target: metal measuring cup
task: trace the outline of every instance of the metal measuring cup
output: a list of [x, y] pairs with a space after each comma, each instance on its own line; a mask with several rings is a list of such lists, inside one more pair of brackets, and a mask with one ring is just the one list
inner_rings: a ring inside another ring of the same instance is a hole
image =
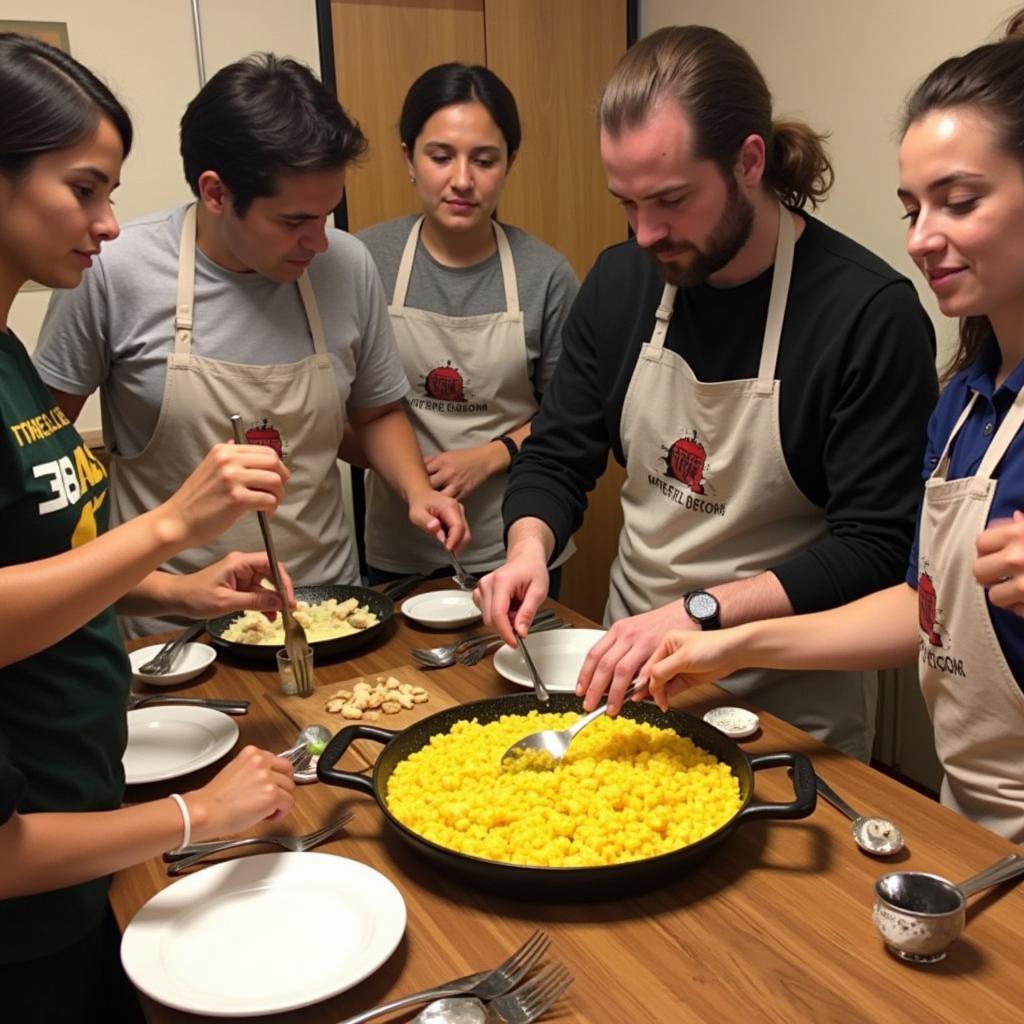
[[1024, 873], [1024, 858], [1017, 854], [1009, 854], [988, 868], [957, 885], [938, 875], [921, 872], [905, 871], [889, 873], [878, 879], [875, 885], [876, 898], [873, 911], [874, 922], [890, 952], [900, 959], [921, 964], [937, 963], [946, 957], [948, 948], [958, 938], [964, 927], [966, 897]]

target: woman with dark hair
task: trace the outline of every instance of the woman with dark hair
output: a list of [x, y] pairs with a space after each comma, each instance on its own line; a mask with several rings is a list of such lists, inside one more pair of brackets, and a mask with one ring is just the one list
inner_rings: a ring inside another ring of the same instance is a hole
[[[358, 234], [373, 255], [391, 300], [389, 312], [411, 391], [406, 398], [433, 488], [464, 503], [473, 538], [461, 559], [472, 572], [483, 573], [499, 565], [503, 557], [501, 502], [509, 466], [527, 435], [560, 352], [560, 331], [577, 290], [577, 280], [563, 256], [525, 232], [497, 222], [496, 208], [522, 139], [515, 99], [500, 78], [486, 68], [452, 63], [430, 68], [414, 82], [405, 98], [399, 124], [401, 147], [422, 213], [375, 226]], [[366, 552], [374, 583], [412, 572], [449, 573], [445, 552], [428, 537], [409, 528], [402, 500], [373, 472], [367, 480]]]
[[192, 838], [200, 840], [239, 830], [291, 808], [293, 783], [288, 762], [248, 746], [207, 785], [189, 794], [122, 808], [129, 671], [112, 604], [202, 608], [277, 607], [260, 593], [266, 557], [236, 554], [189, 578], [153, 572], [170, 553], [211, 540], [247, 510], [277, 508], [288, 473], [270, 448], [220, 444], [168, 502], [108, 533], [107, 473], [60, 410], [6, 323], [15, 294], [28, 279], [53, 288], [75, 288], [103, 244], [119, 234], [110, 199], [131, 143], [131, 120], [105, 85], [72, 58], [36, 40], [6, 33], [0, 39], [0, 284], [0, 697], [0, 1007], [6, 1019], [74, 1022], [138, 1019], [138, 1007], [120, 968], [117, 931], [106, 898], [110, 874]]
[[900, 196], [908, 222], [907, 252], [927, 279], [944, 314], [960, 319], [960, 343], [949, 380], [930, 421], [924, 472], [925, 492], [906, 582], [826, 613], [748, 624], [714, 634], [670, 633], [643, 670], [659, 703], [684, 686], [720, 678], [744, 666], [864, 668], [918, 661], [922, 690], [932, 718], [937, 751], [945, 769], [942, 802], [1014, 842], [1024, 842], [1024, 762], [1021, 757], [1024, 716], [1024, 472], [1024, 174], [1024, 10], [1011, 19], [1005, 38], [938, 65], [911, 94], [906, 106], [900, 153]]

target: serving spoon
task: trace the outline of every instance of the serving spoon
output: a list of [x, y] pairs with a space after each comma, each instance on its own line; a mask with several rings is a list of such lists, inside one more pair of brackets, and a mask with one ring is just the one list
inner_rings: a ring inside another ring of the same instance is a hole
[[[596, 709], [578, 719], [575, 723], [562, 730], [543, 730], [523, 737], [506, 750], [501, 759], [501, 765], [504, 770], [536, 751], [546, 756], [530, 757], [529, 766], [541, 770], [553, 770], [564, 758], [568, 751], [570, 745], [577, 734], [606, 712], [609, 705], [605, 702]], [[633, 695], [646, 687], [646, 681], [635, 681], [623, 696], [623, 701], [629, 700]]]
[[865, 816], [858, 813], [825, 782], [820, 776], [816, 776], [816, 785], [820, 795], [849, 818], [852, 822], [852, 834], [855, 842], [863, 851], [874, 856], [891, 856], [904, 848], [904, 840], [900, 828], [890, 820], [876, 816]]

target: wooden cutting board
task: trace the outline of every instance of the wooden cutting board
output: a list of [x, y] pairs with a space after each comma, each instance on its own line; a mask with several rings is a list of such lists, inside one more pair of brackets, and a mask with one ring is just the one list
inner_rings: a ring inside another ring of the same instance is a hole
[[[438, 687], [436, 679], [412, 666], [404, 665], [376, 674], [366, 674], [315, 686], [313, 695], [305, 698], [285, 695], [278, 690], [269, 694], [272, 701], [282, 710], [298, 729], [311, 724], [323, 725], [333, 734], [350, 725], [359, 724], [359, 720], [349, 720], [339, 713], [327, 711], [326, 704], [338, 690], [352, 691], [356, 683], [364, 681], [373, 687], [379, 678], [393, 677], [400, 682], [423, 688], [429, 695], [428, 701], [414, 705], [411, 709], [404, 709], [394, 714], [382, 714], [375, 720], [364, 723], [380, 728], [400, 731], [458, 702]], [[360, 760], [372, 765], [381, 744], [368, 741], [360, 741], [351, 748]]]

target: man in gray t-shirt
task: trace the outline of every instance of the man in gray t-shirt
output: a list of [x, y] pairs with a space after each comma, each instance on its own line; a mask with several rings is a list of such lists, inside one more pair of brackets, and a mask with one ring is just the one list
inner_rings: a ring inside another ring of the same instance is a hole
[[[112, 457], [111, 494], [113, 523], [144, 513], [172, 494], [211, 445], [231, 438], [230, 413], [240, 412], [248, 442], [274, 446], [293, 474], [273, 525], [278, 554], [298, 583], [358, 582], [353, 541], [344, 519], [336, 461], [347, 420], [370, 463], [407, 502], [411, 522], [450, 548], [461, 548], [468, 533], [460, 503], [431, 489], [402, 399], [408, 387], [395, 347], [379, 277], [362, 243], [325, 225], [343, 195], [346, 167], [365, 150], [365, 138], [308, 69], [293, 61], [262, 54], [223, 68], [201, 90], [181, 119], [181, 145], [185, 174], [198, 203], [136, 220], [108, 245], [81, 287], [52, 299], [34, 358], [64, 413], [74, 420], [89, 393], [100, 387], [105, 441]], [[180, 579], [234, 548], [257, 550], [261, 543], [254, 522], [245, 521], [201, 551], [186, 552], [165, 565], [180, 597], [173, 605], [186, 617], [191, 609]], [[174, 621], [136, 618], [126, 624], [132, 636], [170, 627]], [[145, 605], [120, 608], [121, 613], [144, 617], [150, 610]]]

